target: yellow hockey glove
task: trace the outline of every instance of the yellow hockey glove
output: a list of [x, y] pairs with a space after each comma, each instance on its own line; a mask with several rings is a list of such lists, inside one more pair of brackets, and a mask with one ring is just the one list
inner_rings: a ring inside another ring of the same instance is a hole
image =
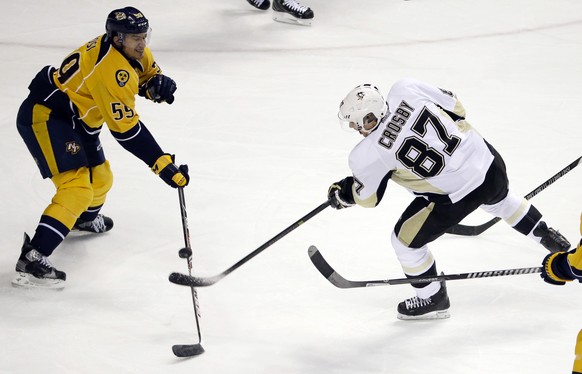
[[174, 188], [187, 186], [189, 182], [188, 167], [187, 165], [182, 165], [178, 166], [174, 164], [175, 155], [165, 154], [159, 157], [151, 169], [155, 174], [159, 175], [161, 179], [169, 185]]
[[[575, 250], [568, 252], [559, 252], [548, 254], [544, 259], [542, 263], [542, 272], [541, 277], [548, 283], [558, 285], [563, 285], [567, 282], [577, 279], [582, 283], [582, 240]], [[580, 232], [582, 236], [582, 216], [581, 214]]]
[[555, 285], [564, 285], [565, 283], [573, 280], [573, 277], [567, 275], [568, 271], [564, 268], [564, 264], [569, 268], [567, 265], [567, 252], [556, 252], [547, 255], [544, 259], [542, 263], [542, 267], [541, 276], [544, 281], [550, 284]]

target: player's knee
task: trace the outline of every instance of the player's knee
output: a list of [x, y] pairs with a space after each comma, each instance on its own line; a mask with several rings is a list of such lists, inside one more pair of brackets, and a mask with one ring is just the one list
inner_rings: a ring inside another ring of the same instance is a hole
[[63, 207], [77, 217], [87, 209], [93, 200], [93, 189], [91, 185], [89, 169], [85, 167], [61, 173], [51, 178], [57, 189], [57, 191], [52, 202]]
[[421, 273], [429, 267], [434, 261], [431, 253], [426, 245], [419, 248], [411, 248], [405, 243], [393, 232], [391, 236], [391, 241], [397, 257], [400, 263], [407, 273], [413, 274], [414, 273]]
[[90, 206], [98, 206], [104, 204], [105, 200], [107, 194], [111, 188], [113, 183], [113, 174], [111, 171], [109, 162], [106, 160], [104, 163], [92, 168], [91, 171], [92, 180], [93, 196], [93, 200]]
[[497, 217], [500, 217], [506, 221], [509, 225], [514, 226], [527, 214], [531, 204], [525, 199], [512, 191], [509, 191], [508, 195], [501, 202], [491, 205], [484, 205], [480, 207], [487, 212]]

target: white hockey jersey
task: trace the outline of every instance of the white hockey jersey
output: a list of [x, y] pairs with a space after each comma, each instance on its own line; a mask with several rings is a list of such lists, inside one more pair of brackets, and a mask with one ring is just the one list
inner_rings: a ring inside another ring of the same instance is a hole
[[389, 111], [377, 128], [358, 144], [350, 153], [349, 164], [354, 176], [353, 195], [357, 204], [367, 207], [375, 207], [381, 199], [389, 178], [416, 195], [422, 195], [433, 201], [446, 201], [457, 202], [483, 183], [488, 169], [494, 158], [482, 137], [465, 120], [464, 108], [453, 93], [413, 79], [401, 79], [393, 85], [386, 99]]

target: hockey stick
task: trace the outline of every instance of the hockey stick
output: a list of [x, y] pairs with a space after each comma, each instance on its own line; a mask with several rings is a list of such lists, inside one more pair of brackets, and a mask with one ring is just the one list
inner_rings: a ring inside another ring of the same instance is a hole
[[224, 271], [214, 276], [208, 277], [193, 277], [193, 276], [175, 272], [170, 274], [169, 279], [172, 282], [176, 284], [193, 287], [200, 287], [213, 285], [263, 251], [313, 217], [322, 211], [330, 205], [329, 201], [326, 201], [271, 239], [253, 251], [233, 265]]
[[[198, 335], [198, 343], [194, 344], [187, 344], [173, 345], [172, 348], [173, 353], [178, 357], [189, 357], [199, 355], [205, 352], [201, 344], [201, 340], [202, 340], [199, 321], [200, 317], [199, 305], [197, 292], [192, 285], [191, 290], [196, 325]], [[192, 253], [189, 234], [188, 223], [185, 198], [183, 188], [178, 186], [178, 191], [181, 215], [182, 224], [185, 247], [179, 250], [179, 257], [187, 259], [188, 272], [191, 276], [192, 266]]]
[[[470, 226], [458, 224], [447, 230], [447, 233], [456, 235], [469, 236], [476, 236], [482, 233], [501, 220], [498, 216], [483, 224], [475, 226]], [[528, 200], [536, 195], [552, 184], [577, 166], [582, 162], [582, 157], [580, 157], [557, 173], [528, 194], [524, 197]]]
[[454, 274], [442, 275], [428, 277], [406, 278], [378, 280], [360, 281], [354, 281], [346, 279], [336, 272], [323, 257], [317, 248], [313, 245], [309, 247], [308, 252], [310, 259], [321, 274], [331, 283], [335, 286], [343, 289], [391, 285], [430, 283], [436, 281], [449, 280], [470, 279], [491, 277], [526, 274], [532, 274], [541, 272], [541, 267], [520, 268], [501, 270], [486, 271]]

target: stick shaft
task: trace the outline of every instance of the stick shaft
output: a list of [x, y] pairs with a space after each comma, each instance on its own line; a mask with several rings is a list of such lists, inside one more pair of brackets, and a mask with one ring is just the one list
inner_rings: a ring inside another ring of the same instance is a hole
[[[183, 230], [184, 240], [185, 247], [191, 249], [190, 237], [189, 232], [185, 197], [183, 187], [178, 187], [179, 202], [180, 206], [182, 226]], [[200, 309], [198, 297], [196, 289], [193, 287], [191, 287], [191, 292], [196, 325], [199, 342], [199, 345], [202, 340], [200, 324]], [[192, 254], [187, 259], [188, 272], [190, 276], [192, 273]]]
[[322, 211], [330, 205], [329, 201], [326, 201], [320, 205], [269, 240], [224, 271], [214, 276], [208, 277], [195, 277], [179, 273], [172, 273], [169, 278], [171, 282], [176, 284], [193, 287], [200, 287], [213, 285], [235, 270], [237, 269], [265, 250], [313, 217]]
[[315, 246], [309, 246], [308, 253], [311, 261], [321, 274], [331, 283], [336, 287], [345, 289], [352, 288], [407, 284], [424, 284], [437, 281], [448, 280], [473, 279], [481, 278], [528, 274], [532, 274], [541, 272], [541, 267], [520, 268], [501, 270], [483, 271], [467, 273], [451, 274], [426, 277], [403, 278], [395, 279], [373, 280], [355, 281], [346, 279], [334, 270]]

